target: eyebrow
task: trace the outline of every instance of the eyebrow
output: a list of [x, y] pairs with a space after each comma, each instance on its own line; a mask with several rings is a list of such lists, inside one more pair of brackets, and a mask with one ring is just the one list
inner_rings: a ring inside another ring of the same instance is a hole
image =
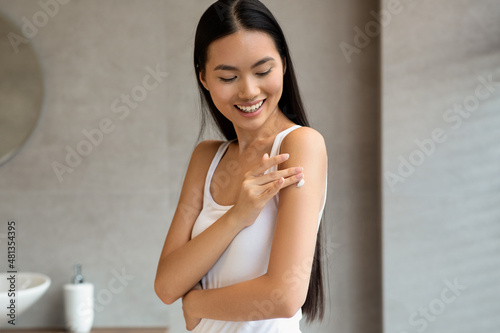
[[[221, 70], [234, 71], [238, 71], [238, 68], [233, 66], [221, 64], [221, 65], [216, 66], [214, 69], [214, 71]], [[252, 69], [266, 63], [267, 62], [271, 61], [275, 61], [275, 59], [274, 58], [269, 56], [270, 57], [266, 57], [260, 60], [250, 67]]]

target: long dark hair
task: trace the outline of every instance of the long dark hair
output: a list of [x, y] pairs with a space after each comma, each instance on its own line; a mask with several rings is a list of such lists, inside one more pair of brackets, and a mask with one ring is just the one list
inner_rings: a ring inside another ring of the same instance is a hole
[[[284, 34], [277, 21], [267, 7], [258, 0], [219, 0], [210, 6], [201, 17], [196, 31], [194, 53], [194, 64], [202, 105], [201, 129], [199, 135], [199, 139], [202, 137], [206, 123], [208, 110], [220, 131], [227, 140], [236, 139], [236, 133], [233, 125], [226, 117], [221, 114], [214, 104], [209, 91], [205, 89], [200, 80], [200, 73], [204, 71], [207, 60], [207, 53], [209, 45], [216, 40], [234, 33], [241, 29], [265, 32], [273, 39], [276, 47], [282, 59], [286, 64], [286, 70], [283, 80], [283, 92], [278, 105], [287, 118], [299, 125], [309, 126], [299, 91], [293, 65]], [[318, 233], [307, 297], [302, 310], [308, 322], [323, 319], [325, 306], [322, 265], [323, 258], [322, 249], [322, 222]]]

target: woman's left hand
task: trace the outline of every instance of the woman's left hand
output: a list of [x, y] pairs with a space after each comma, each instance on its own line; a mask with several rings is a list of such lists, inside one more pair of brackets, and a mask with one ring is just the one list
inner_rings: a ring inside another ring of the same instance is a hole
[[182, 300], [183, 304], [182, 309], [183, 307], [183, 313], [186, 324], [186, 328], [189, 332], [190, 331], [194, 330], [196, 326], [200, 323], [201, 319], [202, 318], [193, 318], [193, 317], [189, 315], [188, 308], [186, 305], [186, 297], [190, 294], [195, 290], [201, 290], [202, 288], [200, 284], [201, 283], [197, 283], [186, 295], [183, 296]]

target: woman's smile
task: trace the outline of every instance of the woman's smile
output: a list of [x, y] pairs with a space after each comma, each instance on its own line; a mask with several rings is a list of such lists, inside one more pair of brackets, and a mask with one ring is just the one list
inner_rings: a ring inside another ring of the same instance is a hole
[[277, 116], [278, 103], [281, 98], [283, 87], [284, 63], [279, 54], [272, 38], [267, 34], [260, 32], [243, 30], [217, 40], [210, 45], [208, 55], [208, 61], [200, 78], [206, 88], [209, 92], [216, 107], [227, 119], [231, 121], [237, 133], [241, 130], [256, 130], [266, 123], [270, 118]]
[[265, 103], [265, 99], [258, 102], [251, 104], [252, 103], [239, 104], [234, 106], [241, 112], [242, 116], [247, 117], [254, 117], [258, 116], [261, 112]]

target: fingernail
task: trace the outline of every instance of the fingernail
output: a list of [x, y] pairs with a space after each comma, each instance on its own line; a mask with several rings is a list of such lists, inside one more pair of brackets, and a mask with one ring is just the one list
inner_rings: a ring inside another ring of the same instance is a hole
[[269, 156], [266, 152], [264, 155], [264, 159], [265, 157], [266, 159], [270, 157]]
[[284, 157], [282, 158], [287, 159], [289, 158], [289, 154], [287, 153], [283, 154]]
[[306, 180], [302, 179], [297, 183], [296, 187], [298, 188], [302, 187], [305, 183], [305, 181]]
[[298, 167], [295, 169], [295, 172], [299, 173], [297, 172], [302, 172], [303, 170], [303, 168], [302, 167]]

